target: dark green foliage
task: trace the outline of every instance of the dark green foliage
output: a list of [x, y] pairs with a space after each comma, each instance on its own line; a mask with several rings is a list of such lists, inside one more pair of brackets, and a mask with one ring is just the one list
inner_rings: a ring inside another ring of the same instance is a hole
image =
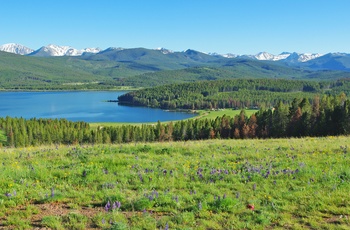
[[342, 85], [344, 81], [339, 81], [336, 83], [302, 81], [275, 79], [233, 79], [229, 80], [203, 81], [189, 83], [166, 85], [135, 91], [119, 96], [118, 100], [120, 104], [141, 106], [158, 107], [165, 109], [196, 109], [231, 108], [239, 109], [248, 107], [253, 108], [270, 107], [275, 106], [278, 101], [285, 103], [291, 103], [294, 98], [299, 98], [303, 97], [311, 100], [315, 95], [323, 92], [326, 88], [328, 93], [330, 89], [337, 89], [338, 85]]

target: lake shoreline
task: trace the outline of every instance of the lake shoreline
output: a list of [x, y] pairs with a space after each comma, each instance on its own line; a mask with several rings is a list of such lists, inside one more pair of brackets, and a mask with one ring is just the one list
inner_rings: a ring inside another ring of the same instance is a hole
[[63, 118], [72, 121], [83, 121], [88, 123], [93, 122], [113, 122], [140, 123], [162, 121], [182, 120], [194, 116], [193, 114], [177, 113], [169, 113], [158, 108], [137, 107], [123, 106], [116, 103], [106, 103], [107, 100], [111, 100], [116, 101], [119, 95], [126, 93], [128, 91], [88, 91], [77, 90], [73, 91], [0, 91], [0, 116], [4, 117], [8, 116], [13, 117], [22, 117], [26, 119], [36, 118], [53, 119], [58, 119]]

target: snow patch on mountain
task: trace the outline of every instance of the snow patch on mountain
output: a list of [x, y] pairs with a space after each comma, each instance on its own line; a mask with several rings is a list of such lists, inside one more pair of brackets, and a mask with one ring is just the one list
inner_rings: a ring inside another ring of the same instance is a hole
[[299, 56], [298, 61], [301, 62], [306, 62], [322, 56], [323, 56], [323, 54], [315, 53], [317, 54], [306, 53], [302, 53], [304, 54], [299, 54]]
[[167, 54], [174, 53], [174, 51], [161, 47], [159, 47], [154, 50], [160, 51], [164, 54]]
[[274, 55], [266, 52], [261, 52], [259, 53], [255, 55], [254, 54], [254, 58], [258, 60], [262, 60], [277, 61], [285, 59], [291, 54], [289, 53], [283, 53], [278, 55]]
[[0, 51], [2, 51], [17, 54], [21, 55], [25, 55], [33, 52], [34, 50], [20, 44], [13, 43], [9, 43], [0, 46]]
[[101, 51], [99, 48], [87, 48], [80, 50], [74, 48], [70, 46], [60, 46], [52, 44], [46, 46], [44, 46], [34, 52], [33, 53], [34, 56], [80, 56], [84, 53], [97, 53]]

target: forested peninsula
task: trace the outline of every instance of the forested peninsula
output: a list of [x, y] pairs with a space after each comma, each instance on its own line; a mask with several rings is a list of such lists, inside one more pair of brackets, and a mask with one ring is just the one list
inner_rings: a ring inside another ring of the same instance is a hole
[[324, 94], [331, 95], [338, 95], [343, 92], [347, 94], [350, 92], [350, 81], [346, 79], [331, 81], [323, 81], [319, 82], [313, 81], [289, 80], [279, 79], [231, 79], [229, 80], [202, 81], [187, 83], [164, 85], [130, 92], [118, 97], [119, 103], [123, 105], [144, 106], [166, 109], [207, 109], [232, 108], [237, 109], [252, 108], [256, 109], [265, 108], [271, 108], [277, 105], [280, 101], [286, 104], [292, 103], [295, 98], [305, 98], [311, 102], [315, 96]]

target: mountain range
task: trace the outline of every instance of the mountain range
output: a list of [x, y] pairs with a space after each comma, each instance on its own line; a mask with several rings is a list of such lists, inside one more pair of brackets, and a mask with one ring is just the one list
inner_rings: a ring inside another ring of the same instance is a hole
[[[225, 62], [229, 59], [248, 59], [260, 61], [271, 61], [283, 65], [293, 67], [317, 70], [333, 70], [350, 71], [350, 54], [342, 53], [330, 53], [326, 54], [314, 53], [306, 53], [286, 52], [276, 55], [265, 52], [261, 52], [255, 55], [241, 55], [231, 54], [205, 53], [189, 49], [185, 51], [177, 52], [163, 48], [152, 49], [138, 48], [120, 48], [110, 47], [104, 50], [97, 48], [87, 48], [79, 50], [70, 46], [60, 46], [51, 44], [35, 50], [16, 43], [8, 43], [0, 46], [0, 51], [8, 52], [16, 54], [28, 56], [45, 57], [70, 56], [82, 57], [84, 59], [91, 59], [96, 60], [100, 59], [126, 62], [142, 59], [149, 58], [155, 61], [160, 59], [172, 66], [174, 62], [184, 67], [193, 66], [186, 62], [186, 58], [188, 62]], [[155, 70], [159, 70], [156, 63], [152, 63], [149, 67], [150, 71]], [[146, 69], [146, 66], [141, 67]], [[167, 69], [174, 69], [172, 68], [164, 68]], [[145, 65], [150, 63], [144, 63]]]
[[13, 43], [9, 43], [0, 46], [0, 51], [3, 51], [21, 55], [38, 56], [44, 57], [55, 56], [80, 56], [86, 53], [97, 53], [101, 51], [101, 49], [97, 48], [87, 48], [80, 50], [74, 48], [70, 46], [60, 46], [52, 44], [46, 45], [48, 46], [43, 46], [37, 50], [32, 49], [19, 44]]
[[[37, 50], [32, 49], [19, 44], [14, 43], [5, 44], [0, 47], [0, 51], [3, 51], [22, 55], [37, 56], [45, 57], [52, 56], [80, 56], [86, 54], [95, 54], [100, 52], [109, 50], [114, 49], [123, 50], [123, 48], [115, 48], [111, 47], [104, 50], [97, 48], [87, 48], [80, 50], [74, 48], [70, 46], [60, 46], [51, 44], [46, 46], [43, 46]], [[249, 58], [257, 60], [270, 61], [279, 61], [283, 60], [293, 62], [306, 62], [322, 56], [324, 55], [318, 53], [314, 54], [308, 53], [294, 53], [284, 52], [280, 54], [276, 55], [271, 54], [266, 52], [261, 52], [255, 55], [237, 55], [228, 53], [228, 54], [209, 53], [208, 55], [215, 56], [219, 56], [227, 58]], [[171, 54], [175, 52], [164, 48], [158, 48], [154, 50], [160, 51], [164, 54]]]
[[274, 78], [293, 79], [332, 80], [350, 78], [350, 54], [342, 53], [314, 54], [282, 53], [278, 55], [274, 55], [264, 52], [254, 55], [239, 55], [229, 54], [221, 55], [214, 53], [209, 54], [190, 49], [179, 52], [173, 51], [163, 48], [152, 49], [140, 48], [117, 48], [111, 47], [104, 50], [96, 48], [88, 48], [80, 50], [67, 46], [48, 45], [35, 50], [13, 43], [0, 46], [0, 69], [0, 89], [48, 89], [87, 88], [86, 83], [91, 88], [111, 88], [118, 86], [148, 87], [157, 85], [186, 82], [191, 82], [199, 80], [209, 80], [239, 78]]

